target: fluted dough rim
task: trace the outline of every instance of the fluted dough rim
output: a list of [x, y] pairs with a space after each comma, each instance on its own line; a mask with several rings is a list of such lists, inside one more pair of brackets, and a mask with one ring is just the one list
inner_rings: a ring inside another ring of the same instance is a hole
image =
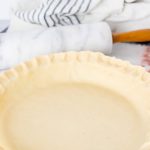
[[12, 80], [19, 78], [20, 74], [26, 74], [31, 70], [34, 68], [38, 68], [38, 67], [43, 65], [41, 64], [47, 65], [55, 63], [74, 62], [83, 63], [81, 62], [88, 63], [107, 64], [114, 68], [115, 69], [120, 69], [120, 71], [126, 72], [129, 76], [135, 77], [139, 79], [139, 81], [142, 81], [146, 86], [150, 86], [150, 74], [147, 72], [146, 72], [144, 68], [137, 66], [132, 65], [128, 62], [106, 56], [101, 53], [97, 52], [92, 52], [86, 51], [88, 52], [69, 52], [52, 54], [41, 56], [33, 59], [29, 61], [23, 63], [7, 71], [6, 71], [0, 75], [0, 95], [2, 95], [7, 87], [8, 87]]

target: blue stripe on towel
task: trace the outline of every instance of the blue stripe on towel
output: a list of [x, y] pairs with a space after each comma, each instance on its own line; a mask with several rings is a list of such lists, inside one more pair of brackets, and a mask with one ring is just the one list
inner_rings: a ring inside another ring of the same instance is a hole
[[35, 10], [23, 12], [24, 11], [16, 11], [15, 14], [17, 17], [25, 21], [36, 24], [40, 24], [49, 27], [61, 25], [65, 25], [80, 24], [80, 20], [78, 16], [78, 14], [80, 14], [87, 13], [90, 7], [92, 0], [48, 0], [47, 3], [42, 3], [39, 8], [35, 9]]

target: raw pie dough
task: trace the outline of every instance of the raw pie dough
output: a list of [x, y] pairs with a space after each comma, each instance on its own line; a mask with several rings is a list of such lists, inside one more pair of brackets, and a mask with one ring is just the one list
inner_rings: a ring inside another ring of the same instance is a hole
[[68, 53], [56, 54], [40, 57], [17, 67], [16, 68], [6, 72], [0, 76], [0, 150], [150, 150], [150, 75], [143, 70], [142, 68], [133, 66], [125, 62], [108, 57], [99, 53], [85, 52], [80, 53]]

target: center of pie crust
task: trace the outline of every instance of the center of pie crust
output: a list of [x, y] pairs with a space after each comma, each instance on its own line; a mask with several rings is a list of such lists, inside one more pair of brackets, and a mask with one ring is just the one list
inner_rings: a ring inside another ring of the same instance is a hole
[[26, 96], [25, 96], [20, 99], [17, 95], [14, 101], [6, 112], [5, 111], [2, 127], [3, 135], [7, 144], [11, 150], [138, 150], [144, 141], [144, 134], [142, 124], [138, 112], [131, 103], [121, 96], [112, 91], [104, 88], [90, 85], [80, 84], [75, 84], [62, 84], [42, 89], [37, 89], [35, 94], [33, 90]]

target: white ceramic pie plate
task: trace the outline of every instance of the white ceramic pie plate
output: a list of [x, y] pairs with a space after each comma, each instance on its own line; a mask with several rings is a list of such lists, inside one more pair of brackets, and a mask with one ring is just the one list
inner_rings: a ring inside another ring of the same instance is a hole
[[135, 67], [125, 62], [104, 56], [99, 53], [82, 52], [84, 53], [68, 53], [45, 56], [35, 59], [6, 72], [0, 76], [0, 130], [0, 150], [150, 150], [150, 75], [139, 67]]

